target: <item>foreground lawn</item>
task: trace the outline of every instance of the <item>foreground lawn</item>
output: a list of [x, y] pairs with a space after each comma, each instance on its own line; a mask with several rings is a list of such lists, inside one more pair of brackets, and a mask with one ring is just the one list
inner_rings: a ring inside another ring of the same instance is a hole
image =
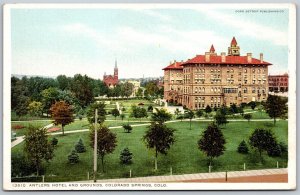
[[[169, 175], [171, 166], [174, 174], [182, 174], [191, 173], [208, 172], [207, 158], [198, 148], [197, 143], [203, 130], [207, 127], [208, 122], [197, 121], [193, 121], [191, 131], [189, 128], [189, 122], [183, 122], [169, 123], [168, 126], [176, 129], [175, 135], [177, 140], [166, 155], [159, 154], [158, 161], [158, 171], [154, 172], [154, 152], [146, 148], [142, 140], [144, 134], [147, 127], [134, 127], [132, 133], [124, 133], [122, 129], [112, 129], [117, 135], [118, 142], [115, 151], [111, 154], [105, 156], [105, 168], [106, 172], [102, 174], [102, 169], [100, 160], [98, 160], [98, 179], [128, 177], [130, 168], [132, 171], [132, 176]], [[282, 141], [287, 144], [288, 130], [287, 125], [287, 121], [277, 121], [275, 128], [272, 122], [231, 122], [221, 128], [227, 141], [225, 154], [214, 160], [212, 171], [239, 170], [243, 170], [243, 163], [246, 163], [247, 169], [275, 168], [277, 160], [280, 167], [286, 167], [287, 157], [270, 158], [264, 153], [264, 164], [260, 163], [258, 156], [253, 150], [249, 155], [240, 154], [236, 151], [239, 144], [243, 139], [247, 141], [252, 131], [258, 127], [263, 127], [272, 129], [279, 141]], [[54, 136], [59, 140], [58, 145], [55, 151], [55, 156], [50, 163], [45, 163], [46, 169], [45, 181], [70, 181], [87, 180], [87, 173], [92, 173], [93, 169], [93, 151], [89, 144], [89, 132], [69, 134], [65, 136], [60, 135]], [[67, 157], [79, 139], [82, 138], [84, 143], [87, 148], [87, 152], [79, 154], [80, 158], [80, 163], [73, 165], [68, 164]], [[133, 164], [125, 166], [120, 164], [119, 156], [121, 151], [127, 146], [133, 154]], [[12, 153], [22, 152], [23, 143], [12, 149]]]

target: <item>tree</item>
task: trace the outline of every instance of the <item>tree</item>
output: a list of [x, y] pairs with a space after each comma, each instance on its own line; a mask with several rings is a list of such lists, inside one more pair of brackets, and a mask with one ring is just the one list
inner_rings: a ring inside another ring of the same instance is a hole
[[155, 122], [162, 123], [166, 122], [167, 121], [172, 119], [172, 115], [166, 110], [162, 108], [161, 109], [155, 108], [155, 112], [152, 113], [152, 115], [151, 120]]
[[136, 91], [136, 96], [139, 98], [143, 97], [143, 89], [142, 88], [138, 88], [137, 93]]
[[185, 118], [188, 118], [190, 121], [190, 131], [191, 129], [191, 120], [194, 118], [195, 114], [192, 110], [186, 110], [185, 113]]
[[211, 107], [208, 105], [207, 105], [205, 109], [206, 114], [207, 113], [211, 113], [212, 111]]
[[215, 116], [215, 121], [218, 126], [225, 124], [226, 125], [228, 123], [226, 115], [225, 115], [218, 111]]
[[148, 95], [150, 95], [152, 97], [157, 97], [159, 90], [155, 81], [151, 81], [147, 83], [145, 87]]
[[42, 115], [43, 107], [42, 103], [41, 102], [33, 101], [29, 103], [28, 108], [30, 115], [35, 116], [40, 116]]
[[23, 153], [12, 153], [11, 156], [11, 176], [14, 177], [20, 177], [31, 175], [35, 172], [36, 172], [36, 168], [35, 167], [26, 157]]
[[243, 140], [239, 145], [237, 149], [238, 152], [243, 154], [247, 154], [249, 151], [248, 147], [245, 141]]
[[75, 152], [77, 151], [73, 150], [72, 151], [68, 156], [68, 160], [70, 164], [75, 164], [79, 162], [79, 155]]
[[69, 85], [71, 85], [71, 81], [72, 79], [68, 77], [67, 77], [64, 75], [60, 75], [56, 77], [56, 81], [57, 79], [59, 89], [64, 90], [70, 90], [71, 86]]
[[250, 109], [254, 110], [256, 106], [256, 102], [254, 101], [249, 102], [248, 105], [252, 108]]
[[141, 107], [138, 107], [134, 105], [131, 107], [131, 111], [130, 116], [135, 118], [139, 118], [140, 119], [148, 116], [146, 109]]
[[46, 129], [32, 126], [29, 126], [26, 134], [24, 140], [25, 141], [24, 152], [29, 160], [34, 166], [35, 167], [37, 176], [38, 176], [42, 165], [42, 161], [44, 160], [48, 161], [52, 159], [53, 155], [53, 147], [49, 141], [48, 140], [47, 132]]
[[268, 156], [274, 157], [278, 157], [282, 155], [282, 153], [280, 145], [276, 143], [277, 144], [272, 145], [267, 151]]
[[19, 101], [15, 109], [15, 111], [17, 115], [17, 116], [21, 117], [19, 116], [23, 116], [27, 114], [28, 112], [28, 106], [29, 98], [27, 96], [23, 96], [23, 95], [19, 97], [18, 96], [18, 101]]
[[155, 170], [157, 170], [157, 159], [158, 153], [164, 154], [166, 155], [172, 144], [175, 142], [174, 133], [175, 130], [167, 127], [165, 124], [152, 122], [148, 129], [143, 137], [144, 142], [145, 141], [147, 148], [154, 149], [155, 153]]
[[244, 116], [244, 110], [242, 105], [241, 105], [237, 108], [237, 112], [242, 116]]
[[134, 86], [132, 83], [126, 82], [124, 83], [123, 83], [121, 87], [122, 87], [122, 91], [125, 97], [128, 99], [128, 97], [132, 95], [133, 94]]
[[127, 146], [126, 148], [125, 148], [121, 151], [120, 158], [121, 164], [123, 164], [127, 165], [132, 163], [132, 154], [129, 150]]
[[283, 98], [282, 98], [278, 96], [269, 95], [265, 104], [264, 104], [266, 112], [267, 112], [270, 117], [274, 119], [274, 126], [276, 122], [276, 118], [280, 117], [284, 117], [286, 114], [288, 110], [287, 103], [287, 99]]
[[75, 149], [77, 153], [82, 153], [86, 152], [86, 151], [85, 147], [81, 138], [80, 138], [76, 145], [75, 144]]
[[203, 117], [203, 114], [202, 109], [201, 111], [200, 109], [196, 111], [196, 116], [200, 118], [202, 115]]
[[225, 144], [226, 142], [223, 134], [216, 124], [212, 123], [213, 124], [210, 124], [202, 134], [200, 139], [198, 142], [198, 148], [205, 153], [205, 154], [209, 159], [209, 163], [211, 166], [213, 158], [215, 158], [221, 156], [224, 152], [226, 148], [225, 149]]
[[112, 109], [111, 112], [111, 113], [115, 118], [116, 121], [116, 117], [120, 115], [120, 114], [119, 110], [115, 108], [116, 109]]
[[[105, 126], [101, 124], [99, 125], [97, 125], [97, 154], [100, 156], [102, 165], [102, 171], [105, 172], [104, 165], [104, 159], [105, 155], [112, 153], [117, 145], [117, 143], [116, 134], [111, 132], [108, 127]], [[94, 135], [95, 137], [94, 127], [91, 127], [90, 132], [90, 143], [91, 147], [94, 147]]]
[[52, 119], [54, 119], [54, 122], [57, 126], [59, 123], [62, 127], [62, 131], [64, 136], [64, 126], [69, 124], [73, 122], [74, 121], [73, 110], [72, 106], [68, 104], [64, 101], [58, 101], [53, 104], [50, 109]]
[[95, 121], [95, 109], [97, 109], [98, 115], [97, 122], [99, 123], [103, 123], [105, 121], [106, 117], [105, 105], [104, 102], [95, 102], [91, 104], [90, 105], [87, 111], [87, 118], [90, 124], [93, 124]]
[[249, 139], [249, 141], [250, 145], [258, 150], [261, 159], [262, 161], [262, 153], [263, 151], [267, 151], [272, 147], [277, 144], [276, 140], [271, 130], [269, 130], [257, 128], [254, 131], [251, 135]]
[[123, 122], [124, 117], [125, 119], [125, 114], [121, 113], [123, 114], [120, 114], [120, 117]]
[[130, 133], [132, 130], [132, 126], [129, 124], [124, 124], [123, 127], [126, 132], [127, 130], [127, 133]]
[[71, 85], [71, 90], [75, 95], [75, 97], [79, 100], [79, 104], [84, 108], [88, 106], [93, 100], [94, 99], [93, 88], [93, 80], [86, 75], [82, 76], [81, 74], [76, 74], [72, 80]]
[[252, 117], [252, 115], [250, 114], [245, 114], [244, 117], [244, 119], [248, 120], [249, 123]]
[[238, 113], [238, 109], [236, 105], [237, 104], [231, 104], [230, 107], [231, 113], [234, 114]]
[[174, 113], [176, 117], [177, 118], [179, 117], [177, 116], [181, 114], [181, 109], [180, 111], [177, 107], [175, 111], [174, 112]]
[[45, 112], [47, 113], [47, 117], [48, 116], [51, 106], [57, 101], [59, 100], [58, 95], [59, 97], [59, 92], [57, 88], [51, 87], [46, 89], [41, 92], [42, 96], [42, 100], [44, 111]]

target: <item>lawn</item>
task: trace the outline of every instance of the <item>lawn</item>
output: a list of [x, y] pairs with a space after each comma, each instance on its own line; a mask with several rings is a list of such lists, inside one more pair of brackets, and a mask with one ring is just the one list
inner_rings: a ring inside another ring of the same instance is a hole
[[[13, 121], [11, 122], [11, 126], [12, 132], [13, 130], [16, 134], [16, 136], [20, 136], [25, 135], [28, 129], [28, 128], [30, 125], [35, 126], [42, 127], [47, 125], [51, 123], [51, 120], [47, 121], [40, 121], [34, 120], [36, 121], [27, 121], [17, 122]], [[25, 128], [18, 129], [17, 126], [23, 127]]]
[[[208, 124], [208, 122], [198, 121], [192, 121], [192, 130], [189, 129], [189, 122], [180, 122], [166, 124], [170, 127], [176, 129], [175, 135], [176, 141], [169, 151], [167, 155], [159, 155], [158, 160], [158, 171], [154, 172], [154, 152], [146, 148], [142, 140], [144, 134], [147, 127], [134, 127], [132, 133], [124, 133], [123, 128], [111, 130], [117, 134], [118, 143], [115, 151], [105, 157], [105, 173], [101, 173], [101, 164], [98, 160], [98, 179], [127, 177], [131, 168], [133, 177], [141, 176], [160, 175], [168, 175], [172, 166], [173, 174], [197, 173], [200, 172], [208, 172], [207, 159], [203, 153], [198, 150], [197, 143], [201, 134]], [[241, 170], [245, 162], [247, 169], [275, 168], [278, 160], [280, 167], [286, 167], [287, 159], [283, 157], [272, 158], [264, 154], [264, 164], [258, 163], [258, 157], [253, 151], [247, 155], [240, 154], [236, 152], [237, 147], [242, 140], [248, 140], [249, 136], [254, 129], [258, 127], [272, 128], [278, 140], [287, 143], [288, 132], [287, 121], [277, 121], [275, 128], [272, 122], [231, 122], [222, 128], [226, 141], [226, 150], [222, 156], [214, 160], [212, 171]], [[55, 151], [55, 156], [50, 163], [46, 163], [46, 181], [66, 181], [87, 180], [87, 172], [91, 173], [93, 169], [93, 152], [89, 145], [89, 132], [70, 134], [65, 136], [59, 135], [54, 136], [60, 141]], [[83, 139], [84, 143], [87, 147], [87, 152], [80, 154], [80, 163], [73, 165], [69, 165], [67, 161], [67, 156], [74, 147], [79, 138]], [[133, 164], [126, 166], [119, 164], [119, 158], [120, 152], [127, 146], [133, 154]], [[22, 152], [23, 143], [11, 149], [13, 153], [18, 152]]]

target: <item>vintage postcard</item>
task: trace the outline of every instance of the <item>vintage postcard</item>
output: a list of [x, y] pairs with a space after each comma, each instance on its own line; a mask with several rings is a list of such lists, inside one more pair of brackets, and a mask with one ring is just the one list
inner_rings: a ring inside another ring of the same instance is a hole
[[4, 156], [3, 185], [5, 190], [219, 190], [256, 189], [291, 190], [296, 189], [296, 9], [294, 4], [6, 4], [4, 8], [4, 87], [3, 152]]

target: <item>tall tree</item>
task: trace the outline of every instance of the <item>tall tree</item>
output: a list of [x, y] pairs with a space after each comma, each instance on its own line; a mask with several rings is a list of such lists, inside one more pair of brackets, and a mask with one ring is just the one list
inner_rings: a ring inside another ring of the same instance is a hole
[[275, 145], [277, 145], [277, 142], [271, 130], [269, 130], [257, 128], [254, 131], [251, 135], [249, 139], [249, 141], [250, 145], [258, 150], [260, 155], [261, 161], [262, 159], [262, 153], [263, 151], [267, 151], [272, 147]]
[[75, 95], [75, 96], [79, 101], [80, 105], [85, 108], [86, 107], [92, 102], [94, 98], [93, 89], [93, 80], [86, 75], [82, 76], [81, 74], [76, 74], [73, 79], [72, 82], [71, 86], [71, 90]]
[[41, 92], [42, 96], [42, 100], [44, 111], [45, 113], [46, 111], [47, 115], [49, 114], [49, 110], [52, 105], [57, 101], [59, 100], [59, 92], [57, 88], [56, 88], [51, 87], [46, 89]]
[[39, 175], [39, 172], [42, 165], [42, 161], [45, 160], [47, 161], [53, 158], [53, 148], [48, 138], [46, 130], [47, 129], [30, 126], [29, 127], [24, 139], [25, 142], [24, 151], [26, 155], [30, 162], [35, 166], [36, 170], [36, 174]]
[[57, 83], [58, 81], [58, 86], [60, 90], [70, 90], [71, 88], [71, 83], [72, 79], [64, 75], [60, 75], [56, 77]]
[[155, 150], [155, 170], [157, 170], [157, 159], [158, 153], [164, 154], [166, 155], [172, 144], [175, 142], [174, 133], [175, 130], [167, 127], [165, 124], [152, 122], [148, 129], [143, 137], [143, 139], [145, 142], [147, 147]]
[[224, 152], [226, 148], [225, 149], [225, 144], [226, 142], [223, 134], [216, 124], [212, 123], [207, 128], [202, 134], [202, 135], [200, 139], [198, 142], [198, 148], [206, 154], [206, 155], [209, 159], [209, 163], [211, 166], [213, 158], [215, 158], [221, 156]]
[[[117, 145], [117, 143], [116, 134], [111, 132], [108, 127], [105, 126], [101, 124], [99, 125], [97, 125], [97, 154], [100, 156], [102, 165], [102, 171], [105, 172], [104, 165], [104, 159], [105, 155], [112, 153]], [[94, 145], [94, 138], [95, 134], [94, 127], [91, 127], [90, 132], [90, 145], [93, 149]]]
[[160, 108], [162, 109], [155, 108], [155, 112], [152, 113], [152, 115], [151, 120], [155, 122], [162, 123], [167, 122], [165, 121], [171, 120], [172, 116], [166, 109]]
[[126, 82], [124, 83], [123, 83], [121, 87], [123, 92], [123, 94], [128, 100], [128, 97], [132, 95], [133, 94], [134, 86], [132, 83]]
[[53, 104], [50, 109], [51, 113], [51, 116], [54, 120], [54, 122], [57, 126], [59, 123], [62, 127], [62, 132], [64, 136], [64, 126], [69, 124], [73, 122], [74, 121], [73, 110], [72, 106], [67, 103], [64, 101], [58, 101]]
[[29, 103], [28, 107], [29, 113], [33, 116], [40, 116], [42, 115], [43, 107], [42, 103], [37, 101], [33, 101]]
[[270, 117], [274, 119], [274, 126], [276, 122], [276, 118], [280, 117], [284, 117], [286, 114], [288, 110], [287, 103], [288, 100], [285, 98], [281, 98], [283, 97], [273, 95], [269, 95], [265, 104], [264, 105], [266, 111]]
[[140, 98], [143, 97], [143, 89], [142, 88], [138, 88], [136, 95], [139, 99]]
[[104, 122], [106, 118], [105, 103], [103, 102], [95, 102], [89, 105], [91, 106], [88, 107], [87, 114], [87, 118], [90, 124], [93, 124], [95, 121], [95, 109], [97, 109], [98, 115], [97, 121], [98, 123], [102, 123]]
[[156, 82], [155, 81], [151, 81], [147, 83], [145, 89], [146, 87], [147, 94], [153, 97], [157, 97], [159, 89], [157, 86]]

